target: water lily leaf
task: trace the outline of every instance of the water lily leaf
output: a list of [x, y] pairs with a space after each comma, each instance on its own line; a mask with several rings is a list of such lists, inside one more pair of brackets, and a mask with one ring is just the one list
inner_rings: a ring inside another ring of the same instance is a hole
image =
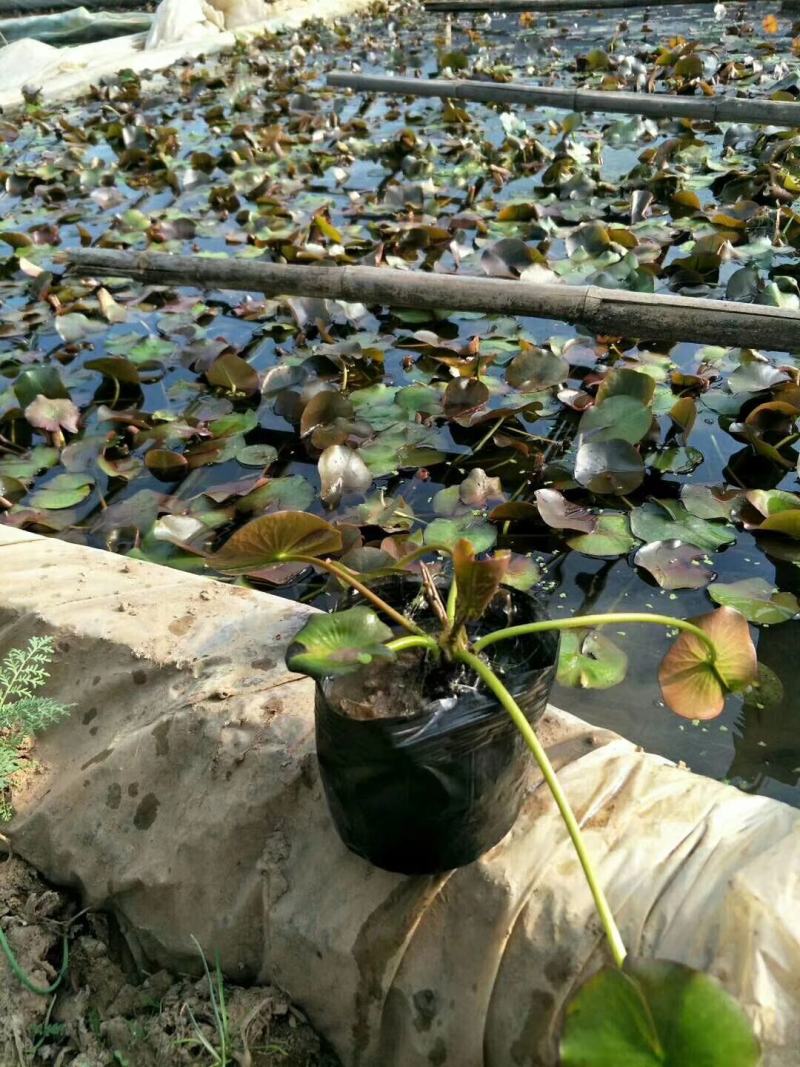
[[298, 634], [287, 652], [286, 661], [289, 669], [318, 678], [347, 673], [369, 664], [376, 658], [389, 659], [395, 655], [384, 644], [394, 636], [392, 630], [382, 622], [371, 608], [360, 605], [343, 611], [312, 616]]
[[542, 349], [532, 349], [520, 353], [507, 365], [506, 378], [508, 384], [522, 392], [538, 392], [559, 384], [569, 378], [569, 364], [566, 359]]
[[572, 549], [594, 557], [614, 557], [627, 554], [638, 542], [631, 534], [626, 516], [621, 514], [605, 514], [598, 517], [596, 527], [592, 532], [570, 538], [567, 543]]
[[460, 419], [484, 405], [489, 398], [490, 394], [488, 387], [482, 382], [475, 378], [458, 378], [449, 382], [445, 391], [443, 401], [443, 409], [446, 417], [456, 420]]
[[176, 481], [184, 477], [188, 468], [188, 461], [182, 454], [166, 449], [150, 449], [145, 456], [145, 465], [159, 480], [168, 481]]
[[646, 570], [652, 575], [660, 587], [666, 589], [693, 589], [705, 587], [714, 578], [714, 571], [705, 563], [706, 555], [704, 550], [677, 540], [665, 540], [648, 543], [638, 550], [634, 558], [634, 563]]
[[54, 325], [57, 333], [64, 343], [72, 343], [94, 333], [102, 332], [108, 328], [107, 324], [92, 320], [82, 313], [74, 312], [56, 316]]
[[652, 401], [656, 385], [655, 381], [650, 375], [627, 368], [614, 368], [605, 376], [597, 390], [596, 403], [601, 406], [614, 395], [625, 395], [639, 400], [643, 405], [648, 406]]
[[625, 495], [638, 488], [644, 478], [644, 466], [640, 455], [630, 443], [624, 440], [611, 439], [602, 441], [582, 443], [578, 450], [575, 463], [575, 479], [582, 485], [595, 493], [603, 495]]
[[335, 506], [345, 492], [366, 491], [372, 483], [374, 476], [356, 451], [344, 445], [333, 445], [324, 450], [318, 462], [318, 468], [321, 482], [320, 497], [327, 506]]
[[759, 392], [770, 388], [775, 385], [788, 380], [787, 373], [776, 368], [767, 360], [762, 357], [751, 356], [743, 360], [739, 367], [728, 377], [728, 385], [732, 393], [746, 393]]
[[136, 365], [129, 360], [121, 356], [107, 356], [87, 361], [84, 365], [87, 369], [98, 371], [105, 377], [127, 384], [139, 384], [140, 376]]
[[676, 962], [627, 957], [623, 968], [606, 967], [585, 982], [567, 1005], [560, 1047], [561, 1067], [685, 1067], [702, 1063], [704, 1067], [758, 1067], [762, 1053], [744, 1011], [716, 979]]
[[[0, 474], [0, 496], [4, 501], [14, 503], [26, 494], [27, 489], [24, 483], [10, 476]], [[0, 507], [7, 507], [7, 504], [0, 504]]]
[[638, 443], [651, 427], [652, 415], [649, 409], [637, 398], [623, 394], [609, 396], [603, 403], [595, 405], [584, 412], [579, 423], [579, 432], [583, 441], [599, 442], [617, 439], [633, 444]]
[[540, 489], [535, 492], [535, 499], [539, 514], [544, 522], [552, 528], [577, 530], [586, 533], [591, 533], [597, 528], [598, 518], [585, 508], [566, 499], [562, 493], [553, 489]]
[[511, 553], [507, 569], [501, 584], [523, 591], [527, 591], [537, 584], [541, 577], [541, 569], [531, 557], [515, 553]]
[[305, 511], [313, 502], [315, 495], [314, 488], [308, 480], [301, 475], [293, 475], [269, 480], [266, 485], [261, 486], [240, 499], [236, 505], [238, 511], [251, 513], [273, 511]]
[[76, 405], [69, 399], [55, 399], [40, 395], [25, 408], [25, 416], [30, 425], [51, 433], [56, 433], [63, 429], [73, 433], [77, 433], [80, 413]]
[[277, 458], [278, 453], [274, 446], [267, 444], [245, 445], [236, 452], [236, 458], [237, 462], [244, 466], [264, 468], [274, 463]]
[[461, 503], [471, 508], [483, 508], [491, 501], [503, 501], [504, 495], [500, 479], [496, 477], [489, 477], [482, 468], [474, 468], [462, 482], [458, 488], [458, 497]]
[[24, 368], [17, 376], [13, 387], [15, 395], [21, 407], [25, 408], [35, 400], [40, 395], [53, 399], [68, 399], [69, 395], [63, 383], [57, 367], [49, 365]]
[[53, 510], [73, 507], [85, 500], [91, 493], [94, 486], [94, 479], [86, 474], [65, 473], [57, 475], [30, 496], [30, 504], [34, 507]]
[[742, 496], [738, 490], [727, 490], [717, 487], [695, 484], [686, 484], [681, 487], [680, 498], [688, 512], [700, 518], [707, 519], [730, 519], [735, 506]]
[[730, 527], [712, 523], [689, 513], [683, 505], [670, 501], [669, 509], [656, 502], [649, 502], [634, 509], [630, 514], [631, 529], [635, 536], [646, 542], [679, 540], [711, 552], [736, 541], [736, 532]]
[[215, 360], [206, 372], [206, 378], [210, 384], [231, 392], [251, 395], [260, 391], [260, 381], [258, 373], [249, 363], [234, 352], [226, 351]]
[[485, 273], [492, 277], [509, 278], [518, 278], [530, 266], [537, 261], [536, 256], [532, 248], [518, 238], [502, 238], [484, 249], [481, 255], [481, 266]]
[[316, 429], [333, 423], [339, 419], [350, 420], [355, 410], [349, 398], [336, 390], [324, 390], [313, 396], [303, 410], [300, 422], [300, 433], [302, 437], [310, 436]]
[[495, 595], [507, 571], [510, 555], [507, 551], [499, 552], [489, 558], [478, 560], [470, 540], [460, 539], [453, 548], [453, 564], [455, 581], [458, 594], [455, 621], [456, 629], [468, 621], [480, 618], [483, 612]]
[[9, 456], [0, 460], [0, 475], [24, 481], [28, 481], [41, 471], [51, 468], [59, 461], [59, 450], [48, 446], [37, 446], [23, 456]]
[[264, 568], [273, 563], [291, 562], [299, 556], [312, 557], [325, 556], [339, 552], [342, 546], [341, 533], [323, 519], [307, 513], [284, 511], [256, 518], [235, 532], [218, 551], [209, 557], [210, 565], [223, 573], [244, 574]]
[[645, 461], [648, 466], [663, 473], [670, 473], [685, 474], [690, 473], [699, 467], [704, 460], [704, 455], [699, 449], [689, 446], [668, 446], [650, 453], [645, 457]]
[[604, 689], [612, 687], [620, 683], [626, 675], [628, 662], [626, 654], [611, 640], [596, 630], [582, 629], [562, 632], [557, 677], [559, 684], [570, 687]]
[[659, 681], [666, 704], [675, 712], [685, 718], [705, 720], [714, 718], [722, 712], [727, 693], [740, 690], [753, 683], [757, 676], [757, 659], [745, 616], [728, 606], [688, 620], [706, 632], [713, 641], [717, 650], [716, 660], [712, 666], [709, 650], [699, 636], [682, 631], [664, 658], [659, 669]]
[[772, 490], [752, 490], [745, 494], [745, 506], [741, 511], [741, 518], [746, 529], [753, 530], [758, 533], [774, 533], [800, 540], [800, 497], [786, 491], [774, 489]]
[[749, 578], [729, 583], [716, 583], [709, 588], [708, 593], [716, 603], [734, 608], [742, 614], [750, 622], [762, 625], [773, 625], [788, 621], [796, 616], [800, 610], [800, 604], [795, 596], [789, 592], [781, 592], [774, 586], [763, 578]]
[[469, 514], [451, 518], [437, 518], [425, 528], [423, 539], [426, 544], [442, 544], [454, 550], [457, 542], [463, 538], [469, 541], [476, 553], [491, 549], [497, 540], [497, 532], [494, 526], [478, 516]]

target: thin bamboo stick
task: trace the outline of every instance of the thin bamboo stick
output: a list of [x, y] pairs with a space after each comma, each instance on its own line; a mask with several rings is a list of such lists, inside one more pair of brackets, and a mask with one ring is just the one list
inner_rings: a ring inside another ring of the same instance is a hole
[[546, 106], [578, 112], [615, 112], [659, 118], [678, 117], [714, 122], [734, 122], [800, 128], [800, 103], [744, 98], [713, 98], [532, 86], [521, 83], [502, 83], [456, 79], [424, 79], [378, 75], [364, 75], [335, 71], [327, 75], [327, 85], [372, 93], [385, 92], [408, 96], [418, 96], [468, 100], [479, 102], [531, 106]]
[[584, 326], [594, 334], [670, 342], [685, 341], [800, 352], [800, 312], [779, 308], [665, 294], [651, 295], [596, 287], [528, 284], [517, 281], [371, 267], [287, 265], [232, 258], [223, 260], [155, 253], [133, 253], [99, 249], [83, 249], [66, 252], [67, 262], [83, 275], [126, 276], [152, 283], [195, 288], [217, 288], [260, 292], [269, 295], [294, 295], [363, 303], [372, 306], [480, 311], [488, 313], [556, 319]]
[[[545, 14], [562, 12], [597, 11], [620, 9], [649, 9], [655, 12], [662, 6], [687, 6], [710, 5], [718, 0], [425, 0], [424, 5], [428, 10], [446, 12], [466, 12], [491, 11], [500, 14], [507, 11], [522, 11]], [[752, 6], [748, 2], [744, 6]]]

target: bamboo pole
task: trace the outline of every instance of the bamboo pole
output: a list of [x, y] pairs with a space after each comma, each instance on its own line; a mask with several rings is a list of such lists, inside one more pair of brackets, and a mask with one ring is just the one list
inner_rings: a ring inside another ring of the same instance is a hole
[[735, 122], [800, 128], [800, 103], [742, 98], [713, 98], [532, 86], [520, 83], [502, 83], [456, 79], [424, 79], [378, 75], [364, 75], [335, 71], [327, 75], [327, 85], [372, 93], [385, 92], [408, 96], [419, 96], [527, 106], [546, 106], [578, 112], [615, 112], [659, 118], [680, 117], [712, 122]]
[[[544, 14], [585, 11], [590, 12], [619, 9], [648, 9], [657, 14], [659, 8], [666, 6], [687, 6], [710, 5], [717, 0], [425, 0], [424, 6], [427, 10], [445, 12], [471, 12], [490, 11], [500, 14], [509, 11], [525, 11], [534, 14], [540, 13]], [[745, 2], [745, 7], [756, 6]]]
[[196, 288], [215, 288], [261, 292], [269, 296], [292, 295], [363, 303], [370, 306], [480, 311], [488, 313], [556, 319], [585, 326], [595, 334], [671, 342], [684, 341], [800, 352], [800, 312], [764, 306], [663, 294], [651, 295], [596, 287], [528, 284], [517, 281], [371, 267], [287, 265], [232, 258], [222, 260], [157, 253], [133, 253], [101, 249], [83, 249], [66, 252], [67, 262], [82, 275], [129, 276], [149, 283]]

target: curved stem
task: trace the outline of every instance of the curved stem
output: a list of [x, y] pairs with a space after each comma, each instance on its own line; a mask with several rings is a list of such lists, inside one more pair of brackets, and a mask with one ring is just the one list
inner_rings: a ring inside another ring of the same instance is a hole
[[455, 650], [456, 657], [473, 669], [494, 694], [511, 718], [534, 757], [557, 805], [581, 864], [609, 945], [615, 964], [621, 968], [627, 954], [623, 941], [587, 850], [580, 827], [551, 763], [533, 728], [512, 696], [490, 667], [475, 655], [465, 650]]
[[295, 561], [321, 567], [357, 591], [366, 599], [391, 619], [414, 634], [426, 636], [422, 628], [395, 610], [357, 578], [355, 574], [343, 566], [333, 561], [305, 555], [297, 555], [290, 558]]
[[488, 646], [498, 641], [539, 632], [587, 628], [611, 624], [643, 623], [678, 629], [692, 634], [703, 642], [709, 652], [711, 666], [716, 662], [717, 650], [712, 638], [701, 628], [688, 621], [664, 615], [645, 613], [622, 612], [579, 616], [561, 620], [549, 620], [505, 628], [486, 635], [475, 643], [473, 647], [475, 652], [479, 652]]
[[408, 649], [418, 647], [423, 647], [427, 648], [438, 655], [440, 651], [439, 646], [435, 639], [427, 635], [412, 635], [405, 637], [401, 637], [386, 643], [386, 647], [395, 652], [399, 652]]
[[29, 991], [39, 996], [48, 996], [55, 992], [61, 984], [66, 975], [69, 963], [69, 945], [67, 935], [63, 936], [63, 944], [62, 963], [57, 978], [50, 986], [44, 987], [37, 986], [33, 983], [19, 964], [3, 931], [0, 929], [0, 946], [13, 973], [21, 984]]

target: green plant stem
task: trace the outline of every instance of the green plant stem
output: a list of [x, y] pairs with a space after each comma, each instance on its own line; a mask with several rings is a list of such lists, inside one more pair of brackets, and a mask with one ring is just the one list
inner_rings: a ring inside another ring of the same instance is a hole
[[48, 996], [55, 992], [61, 984], [66, 975], [69, 963], [69, 947], [67, 935], [63, 936], [63, 946], [62, 963], [57, 977], [53, 984], [47, 987], [41, 987], [33, 984], [19, 964], [3, 931], [0, 928], [0, 946], [14, 975], [27, 990], [39, 996]]
[[457, 583], [453, 575], [448, 592], [446, 611], [451, 628], [454, 624], [457, 604]]
[[455, 656], [475, 671], [493, 693], [512, 719], [534, 757], [557, 805], [581, 864], [609, 945], [615, 964], [621, 968], [627, 954], [623, 941], [587, 850], [580, 827], [551, 763], [534, 730], [512, 696], [490, 667], [474, 654], [465, 650], [455, 650]]
[[391, 619], [415, 635], [424, 635], [422, 628], [395, 610], [359, 580], [356, 575], [345, 567], [333, 561], [304, 555], [296, 555], [286, 562], [295, 561], [321, 567], [357, 591]]
[[435, 639], [427, 635], [410, 635], [410, 636], [398, 638], [387, 643], [386, 647], [395, 652], [398, 652], [417, 647], [423, 647], [427, 648], [438, 655], [440, 651], [439, 646]]
[[653, 624], [685, 631], [700, 639], [709, 651], [711, 666], [716, 662], [717, 652], [715, 644], [709, 635], [699, 627], [685, 620], [664, 615], [645, 613], [622, 612], [614, 613], [577, 616], [568, 619], [544, 621], [505, 628], [486, 635], [475, 643], [473, 647], [476, 653], [498, 641], [520, 636], [549, 631], [591, 628], [603, 625], [637, 623]]

